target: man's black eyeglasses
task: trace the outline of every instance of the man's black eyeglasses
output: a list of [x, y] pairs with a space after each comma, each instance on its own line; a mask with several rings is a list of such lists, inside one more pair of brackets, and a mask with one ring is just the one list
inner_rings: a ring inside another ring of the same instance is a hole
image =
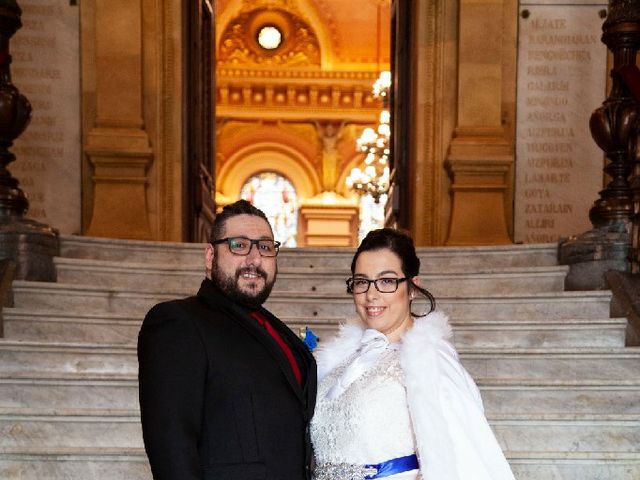
[[238, 255], [245, 256], [249, 254], [253, 245], [256, 245], [260, 255], [264, 257], [276, 257], [279, 251], [280, 242], [267, 239], [251, 239], [239, 236], [237, 237], [228, 237], [210, 242], [214, 245], [225, 243], [227, 244], [231, 253]]
[[401, 278], [389, 277], [385, 277], [373, 280], [357, 277], [355, 278], [350, 278], [346, 280], [347, 288], [347, 292], [351, 294], [355, 293], [356, 294], [366, 293], [369, 289], [371, 284], [374, 284], [379, 293], [392, 293], [397, 291], [399, 284], [409, 279], [407, 277]]

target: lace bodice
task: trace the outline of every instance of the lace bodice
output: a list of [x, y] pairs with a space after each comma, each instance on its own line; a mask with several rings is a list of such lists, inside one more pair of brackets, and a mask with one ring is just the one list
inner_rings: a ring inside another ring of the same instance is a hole
[[410, 421], [403, 375], [399, 361], [399, 351], [387, 348], [374, 365], [347, 387], [346, 391], [336, 398], [327, 398], [327, 393], [342, 375], [347, 367], [357, 355], [353, 355], [324, 378], [319, 384], [315, 414], [311, 423], [311, 435], [317, 463], [336, 463], [373, 464], [415, 453], [415, 443]]

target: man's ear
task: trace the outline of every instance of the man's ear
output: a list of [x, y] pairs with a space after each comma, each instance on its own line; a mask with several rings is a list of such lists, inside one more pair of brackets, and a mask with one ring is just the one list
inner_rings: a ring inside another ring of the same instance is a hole
[[215, 259], [215, 249], [213, 245], [209, 244], [205, 247], [205, 273], [207, 278], [211, 279], [212, 270]]

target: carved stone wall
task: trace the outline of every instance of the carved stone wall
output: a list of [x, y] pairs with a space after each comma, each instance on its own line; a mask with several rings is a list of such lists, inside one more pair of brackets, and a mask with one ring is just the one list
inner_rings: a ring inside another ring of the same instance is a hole
[[128, 238], [182, 240], [182, 163], [182, 82], [181, 35], [182, 2], [178, 0], [83, 0], [81, 18], [82, 42], [83, 192], [83, 232], [89, 235]]

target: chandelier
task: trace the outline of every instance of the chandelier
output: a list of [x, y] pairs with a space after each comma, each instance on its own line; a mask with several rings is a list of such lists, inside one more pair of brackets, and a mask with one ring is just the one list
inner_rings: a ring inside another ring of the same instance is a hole
[[353, 190], [360, 195], [370, 194], [378, 204], [381, 196], [389, 191], [389, 166], [391, 130], [390, 125], [390, 113], [388, 109], [391, 80], [391, 73], [383, 70], [373, 86], [373, 94], [375, 98], [381, 99], [384, 108], [380, 113], [377, 129], [365, 128], [360, 137], [356, 140], [357, 150], [365, 154], [363, 166], [354, 168], [346, 179], [347, 187]]

